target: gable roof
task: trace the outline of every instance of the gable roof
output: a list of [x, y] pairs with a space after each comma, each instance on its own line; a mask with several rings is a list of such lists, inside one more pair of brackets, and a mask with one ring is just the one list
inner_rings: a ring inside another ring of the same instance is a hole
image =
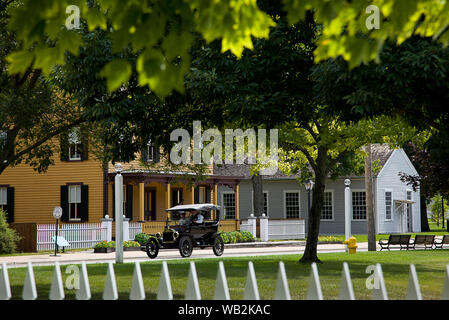
[[[251, 179], [251, 175], [249, 173], [252, 165], [245, 163], [243, 164], [230, 164], [214, 165], [213, 170], [214, 174], [225, 176], [242, 176], [246, 179]], [[391, 149], [388, 144], [371, 144], [372, 160], [373, 162], [379, 160], [378, 165], [383, 168], [386, 163], [391, 156], [395, 149]], [[301, 175], [297, 174], [293, 175], [287, 175], [283, 173], [278, 169], [274, 175], [266, 176], [262, 176], [262, 179], [267, 180], [272, 180], [293, 179], [297, 178]], [[353, 174], [348, 177], [343, 178], [359, 177], [359, 175]], [[373, 176], [377, 176], [380, 171], [379, 171]]]

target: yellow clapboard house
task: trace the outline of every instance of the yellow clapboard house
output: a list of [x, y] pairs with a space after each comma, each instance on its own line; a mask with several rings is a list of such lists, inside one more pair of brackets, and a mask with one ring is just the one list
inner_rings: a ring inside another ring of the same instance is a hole
[[[54, 156], [54, 165], [50, 166], [46, 173], [38, 173], [25, 163], [6, 169], [0, 176], [0, 207], [6, 211], [9, 223], [28, 223], [47, 224], [55, 221], [52, 215], [53, 209], [59, 205], [63, 210], [62, 223], [99, 223], [104, 216], [114, 217], [114, 179], [116, 174], [114, 166], [110, 163], [105, 170], [101, 163], [89, 149], [88, 139], [78, 139], [76, 131], [73, 131], [68, 139], [60, 139], [59, 150]], [[222, 222], [223, 230], [235, 230], [239, 228], [238, 200], [238, 187], [241, 177], [214, 175], [212, 165], [202, 179], [196, 179], [195, 173], [180, 169], [179, 170], [167, 169], [165, 160], [161, 160], [159, 149], [150, 145], [130, 163], [122, 163], [123, 169], [122, 173], [124, 186], [123, 213], [132, 222], [142, 222], [144, 232], [150, 233], [161, 228], [166, 220], [165, 209], [178, 204], [205, 203], [217, 203], [217, 191], [219, 185], [225, 185], [233, 188], [236, 192], [236, 200], [235, 217]]]

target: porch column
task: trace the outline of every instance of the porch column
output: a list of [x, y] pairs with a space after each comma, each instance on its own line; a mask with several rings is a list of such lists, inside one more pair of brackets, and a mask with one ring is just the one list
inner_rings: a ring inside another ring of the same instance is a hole
[[167, 181], [166, 188], [166, 207], [167, 209], [171, 207], [171, 184], [168, 182]]
[[195, 200], [194, 192], [195, 194], [195, 188], [196, 187], [192, 186], [191, 191], [191, 204], [194, 204], [195, 203], [194, 198]]
[[139, 191], [138, 195], [139, 199], [139, 221], [144, 221], [145, 217], [144, 216], [144, 191], [145, 183], [139, 183]]
[[[213, 203], [216, 205], [218, 205], [218, 188], [217, 184], [214, 184], [213, 193]], [[214, 217], [216, 220], [217, 214], [217, 210], [214, 210]]]
[[237, 183], [235, 190], [235, 219], [238, 220], [239, 220], [239, 186]]

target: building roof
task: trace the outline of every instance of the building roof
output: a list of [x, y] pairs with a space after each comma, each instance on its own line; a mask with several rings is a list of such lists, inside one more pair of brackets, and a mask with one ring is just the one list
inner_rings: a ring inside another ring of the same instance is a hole
[[[252, 165], [245, 163], [243, 164], [232, 164], [214, 165], [213, 169], [214, 174], [222, 176], [240, 176], [245, 177], [242, 179], [251, 179], [251, 175], [249, 173]], [[372, 162], [379, 160], [378, 166], [383, 167], [391, 156], [394, 150], [387, 144], [371, 144], [372, 158]], [[295, 179], [299, 177], [299, 174], [291, 175], [287, 175], [283, 173], [278, 169], [274, 175], [261, 176], [265, 180], [274, 180], [291, 179]], [[344, 178], [350, 178], [359, 177], [359, 175], [353, 174], [348, 177], [341, 177]], [[373, 176], [377, 176], [379, 171]]]

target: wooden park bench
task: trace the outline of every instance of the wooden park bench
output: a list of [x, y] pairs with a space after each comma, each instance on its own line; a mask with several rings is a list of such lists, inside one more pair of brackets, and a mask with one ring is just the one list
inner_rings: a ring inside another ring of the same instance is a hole
[[394, 245], [398, 245], [400, 246], [400, 250], [405, 249], [409, 250], [409, 247], [411, 235], [391, 234], [388, 239], [380, 239], [379, 242], [380, 247], [381, 245], [381, 250], [386, 249], [390, 250], [389, 246]]
[[449, 245], [449, 235], [444, 235], [442, 239], [441, 240], [435, 239], [434, 242], [435, 248], [442, 249], [444, 245]]
[[430, 248], [431, 250], [434, 244], [435, 235], [419, 235], [418, 233], [412, 241], [410, 245], [410, 248], [415, 249], [415, 246], [418, 245], [423, 245], [425, 249]]

